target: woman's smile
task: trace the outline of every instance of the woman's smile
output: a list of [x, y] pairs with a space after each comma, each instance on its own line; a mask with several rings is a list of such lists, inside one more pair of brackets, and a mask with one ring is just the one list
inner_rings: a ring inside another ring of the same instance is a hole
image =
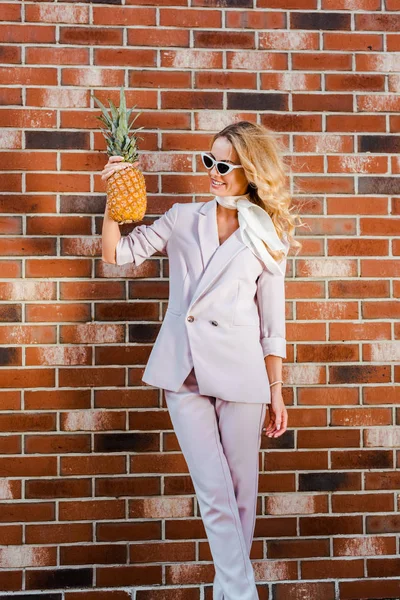
[[218, 181], [212, 178], [211, 179], [211, 184], [212, 186], [218, 188], [216, 187], [221, 187], [227, 184], [224, 183], [219, 181]]

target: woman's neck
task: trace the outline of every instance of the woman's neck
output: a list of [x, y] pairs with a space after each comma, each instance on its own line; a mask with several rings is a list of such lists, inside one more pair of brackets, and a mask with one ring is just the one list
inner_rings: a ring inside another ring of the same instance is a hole
[[236, 205], [238, 200], [241, 198], [249, 199], [250, 195], [249, 193], [245, 194], [226, 196], [220, 196], [216, 195], [215, 198], [219, 206], [229, 211], [229, 210], [233, 211], [237, 211]]
[[217, 215], [224, 221], [229, 222], [238, 220], [238, 213], [237, 209], [235, 209], [227, 208], [217, 203]]
[[237, 201], [241, 198], [249, 199], [250, 195], [249, 193], [245, 194], [230, 196], [220, 196], [216, 195], [215, 199], [217, 203], [217, 217], [227, 224], [232, 223], [237, 223], [238, 221]]

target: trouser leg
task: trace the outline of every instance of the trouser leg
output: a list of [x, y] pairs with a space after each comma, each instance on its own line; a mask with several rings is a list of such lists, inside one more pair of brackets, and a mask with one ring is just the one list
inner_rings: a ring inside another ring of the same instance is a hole
[[[249, 404], [250, 410], [248, 417], [243, 418], [245, 410], [226, 410], [225, 405], [232, 403], [199, 394], [193, 370], [178, 393], [165, 390], [166, 401], [177, 438], [188, 466], [195, 490], [210, 547], [219, 584], [223, 592], [223, 600], [258, 600], [253, 570], [249, 555], [255, 516], [255, 503], [254, 494], [256, 487], [255, 460], [239, 458], [241, 452], [247, 456], [247, 446], [254, 452], [253, 434], [260, 428], [262, 405], [256, 411], [253, 404]], [[238, 452], [232, 452], [234, 468], [232, 475], [222, 443], [223, 438], [231, 449], [235, 442], [238, 446]], [[239, 472], [251, 462], [251, 477], [246, 478]], [[236, 499], [235, 490], [239, 492], [240, 508]], [[242, 516], [246, 525], [244, 534], [241, 521]], [[242, 492], [239, 487], [245, 480], [245, 487]], [[250, 489], [251, 500], [245, 498]], [[243, 419], [241, 424], [235, 422], [237, 418]], [[222, 436], [218, 427], [222, 426]]]
[[[266, 414], [266, 404], [227, 402], [216, 398], [216, 411], [223, 450], [228, 463], [232, 479], [247, 551], [250, 556], [255, 527], [259, 476], [259, 452], [261, 444], [261, 437], [262, 427]], [[213, 595], [213, 600], [226, 600], [216, 572], [214, 580]]]

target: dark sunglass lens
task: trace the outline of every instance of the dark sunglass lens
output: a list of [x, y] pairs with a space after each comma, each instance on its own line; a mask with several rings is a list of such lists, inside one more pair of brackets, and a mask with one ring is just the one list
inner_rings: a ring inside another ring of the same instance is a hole
[[211, 168], [213, 163], [212, 158], [206, 155], [203, 155], [203, 161], [206, 168]]
[[228, 172], [229, 168], [229, 166], [225, 164], [221, 163], [218, 163], [218, 169], [220, 173], [222, 175]]

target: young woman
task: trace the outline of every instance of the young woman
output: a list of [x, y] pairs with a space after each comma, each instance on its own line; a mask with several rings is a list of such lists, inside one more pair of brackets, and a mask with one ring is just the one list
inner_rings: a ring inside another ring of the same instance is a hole
[[[143, 376], [143, 382], [163, 389], [174, 429], [192, 479], [215, 566], [213, 600], [256, 600], [258, 596], [250, 555], [256, 519], [261, 433], [273, 438], [281, 436], [287, 430], [287, 413], [282, 396], [282, 359], [286, 358], [284, 282], [287, 252], [291, 246], [302, 246], [292, 238], [296, 220], [289, 212], [291, 198], [287, 189], [283, 158], [273, 134], [264, 127], [247, 121], [230, 125], [214, 136], [211, 150], [200, 154], [208, 173], [212, 201], [198, 203], [177, 203], [151, 225], [138, 225], [127, 235], [121, 237], [118, 225], [105, 212], [102, 235], [104, 262], [120, 265], [133, 262], [138, 265], [158, 251], [169, 256], [170, 295], [167, 311]], [[102, 173], [103, 181], [116, 171], [131, 166], [121, 162], [122, 157], [111, 157]]]

